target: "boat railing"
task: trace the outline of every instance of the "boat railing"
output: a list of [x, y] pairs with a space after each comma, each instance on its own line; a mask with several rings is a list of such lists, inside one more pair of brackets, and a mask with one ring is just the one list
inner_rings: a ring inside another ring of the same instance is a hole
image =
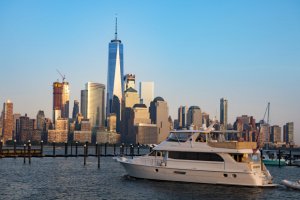
[[212, 141], [214, 142], [209, 141], [208, 144], [209, 146], [217, 148], [221, 148], [236, 149], [256, 149], [257, 145], [256, 142], [246, 142], [230, 141], [222, 142], [218, 142]]

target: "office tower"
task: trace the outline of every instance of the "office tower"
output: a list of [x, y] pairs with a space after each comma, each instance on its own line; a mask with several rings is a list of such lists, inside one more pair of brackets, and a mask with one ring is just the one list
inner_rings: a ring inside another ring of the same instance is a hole
[[158, 129], [158, 143], [161, 142], [166, 139], [168, 135], [170, 130], [169, 127], [169, 123], [168, 119], [169, 115], [169, 111], [167, 103], [162, 97], [157, 97], [150, 103], [149, 112], [150, 110], [150, 115], [151, 123], [156, 125]]
[[270, 142], [275, 143], [281, 142], [281, 127], [277, 126], [279, 125], [274, 125], [272, 126], [271, 126], [270, 141]]
[[149, 109], [150, 106], [150, 102], [153, 100], [154, 96], [154, 82], [140, 82], [139, 87], [139, 93], [141, 101], [141, 103], [145, 104]]
[[88, 92], [85, 88], [85, 90], [81, 90], [81, 108], [80, 106], [81, 113], [85, 119], [86, 117], [87, 119], [87, 96]]
[[[254, 120], [253, 116], [243, 115], [238, 117], [237, 117], [235, 122], [233, 126], [233, 129], [238, 131], [237, 138], [235, 138], [233, 139], [243, 138], [244, 141], [255, 141], [256, 139], [255, 135], [257, 131], [256, 130], [255, 118]], [[269, 141], [269, 139], [265, 140], [268, 141]], [[269, 136], [264, 136], [267, 137]]]
[[105, 100], [104, 102], [105, 94], [105, 85], [99, 83], [89, 82], [85, 85], [86, 89], [81, 91], [81, 106], [82, 110], [81, 110], [84, 117], [84, 118], [89, 119], [92, 128], [100, 129], [98, 128], [103, 127], [104, 127], [105, 118], [104, 113]]
[[123, 45], [117, 36], [117, 17], [116, 20], [115, 33], [115, 37], [109, 44], [108, 69], [107, 84], [107, 94], [106, 115], [107, 117], [110, 113], [114, 113], [116, 114], [117, 132], [121, 131], [120, 130], [121, 110], [121, 104], [123, 95], [124, 87], [123, 76], [124, 78], [123, 65]]
[[293, 144], [294, 142], [294, 124], [293, 122], [289, 122], [285, 124], [283, 128], [283, 132], [284, 142], [287, 144]]
[[223, 130], [226, 130], [227, 129], [228, 109], [228, 100], [227, 100], [223, 98], [221, 98], [220, 101], [220, 124], [223, 126]]
[[209, 114], [205, 112], [203, 112], [202, 115], [202, 124], [205, 124], [206, 127], [209, 127], [210, 123]]
[[69, 116], [69, 96], [70, 92], [69, 87], [69, 83], [64, 81], [62, 83], [58, 82], [54, 82], [53, 85], [53, 121], [55, 124], [56, 119], [60, 117], [64, 118], [68, 118]]
[[79, 112], [79, 101], [75, 100], [74, 99], [74, 103], [72, 115], [72, 118], [75, 122], [76, 118], [76, 117]]
[[18, 125], [19, 125], [17, 122], [17, 121], [21, 116], [22, 115], [18, 113], [14, 113], [16, 114], [13, 114], [13, 137], [14, 141], [16, 138], [16, 134], [18, 129], [19, 129]]
[[200, 107], [196, 106], [193, 106], [189, 107], [187, 115], [187, 127], [193, 126], [194, 131], [195, 130], [199, 130], [202, 126], [202, 113]]
[[62, 83], [62, 99], [61, 116], [63, 118], [69, 118], [69, 95], [70, 97], [69, 83], [64, 81]]
[[136, 89], [135, 88], [135, 75], [133, 74], [126, 74], [124, 77], [124, 87], [125, 85], [124, 91], [125, 91], [130, 88]]
[[36, 121], [38, 131], [39, 130], [43, 130], [45, 121], [45, 116], [44, 111], [40, 110], [39, 110], [37, 114]]
[[13, 138], [13, 130], [14, 126], [13, 121], [13, 103], [9, 100], [8, 100], [3, 104], [2, 119], [2, 134], [3, 142], [5, 145], [6, 141], [14, 139]]
[[179, 129], [186, 128], [186, 107], [184, 106], [180, 106], [178, 110], [178, 115]]

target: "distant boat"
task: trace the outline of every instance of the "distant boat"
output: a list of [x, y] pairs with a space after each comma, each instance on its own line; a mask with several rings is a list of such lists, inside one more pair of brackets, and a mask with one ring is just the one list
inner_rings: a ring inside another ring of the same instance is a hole
[[264, 152], [262, 156], [263, 163], [266, 165], [271, 165], [278, 166], [280, 162], [280, 166], [285, 166], [286, 164], [286, 160], [282, 158], [278, 159], [276, 152]]
[[286, 180], [282, 180], [282, 182], [281, 183], [287, 187], [290, 188], [296, 189], [300, 189], [300, 180], [295, 182], [290, 181]]

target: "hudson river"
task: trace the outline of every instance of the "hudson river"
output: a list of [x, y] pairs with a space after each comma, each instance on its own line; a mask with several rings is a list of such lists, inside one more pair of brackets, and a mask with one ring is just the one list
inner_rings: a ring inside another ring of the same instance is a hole
[[[26, 158], [26, 164], [23, 164], [23, 158], [10, 158], [0, 159], [0, 199], [85, 199], [160, 199], [164, 200], [169, 199], [224, 199], [222, 200], [237, 199], [300, 199], [300, 191], [288, 189], [282, 186], [274, 188], [256, 188], [232, 186], [227, 186], [200, 184], [169, 182], [156, 181], [128, 178], [125, 171], [122, 166], [110, 157], [101, 157], [101, 166], [99, 170], [97, 167], [97, 157], [88, 157], [86, 166], [83, 165], [83, 157], [71, 158], [32, 158], [31, 165], [28, 164], [28, 160]], [[275, 183], [280, 183], [281, 179], [300, 180], [300, 167], [268, 167], [269, 171], [273, 175]]]

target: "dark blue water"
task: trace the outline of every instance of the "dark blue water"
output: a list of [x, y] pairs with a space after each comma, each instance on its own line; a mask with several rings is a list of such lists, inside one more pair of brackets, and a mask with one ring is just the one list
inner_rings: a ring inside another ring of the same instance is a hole
[[[165, 199], [242, 199], [300, 199], [300, 191], [288, 189], [282, 186], [275, 188], [258, 188], [231, 186], [227, 186], [199, 184], [171, 182], [153, 181], [140, 179], [128, 178], [125, 171], [122, 166], [110, 157], [101, 157], [101, 169], [97, 168], [97, 157], [88, 157], [86, 166], [83, 165], [83, 157], [76, 158], [33, 158], [30, 166], [27, 159], [23, 165], [23, 158], [10, 158], [0, 159], [0, 199]], [[270, 172], [274, 177], [274, 182], [279, 184], [282, 179], [296, 180], [300, 179], [300, 167], [269, 167]]]

